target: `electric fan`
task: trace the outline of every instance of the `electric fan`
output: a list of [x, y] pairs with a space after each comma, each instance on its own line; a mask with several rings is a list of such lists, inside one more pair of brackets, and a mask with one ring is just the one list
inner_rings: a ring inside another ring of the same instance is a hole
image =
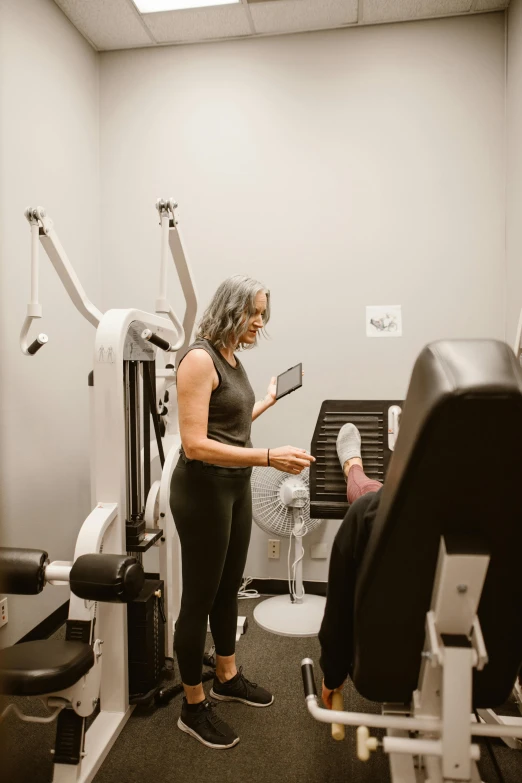
[[[274, 468], [255, 467], [252, 476], [253, 519], [265, 533], [279, 537], [290, 538], [288, 554], [288, 568], [289, 594], [275, 597], [265, 600], [257, 605], [254, 612], [254, 617], [259, 626], [266, 630], [280, 635], [306, 637], [318, 635], [324, 612], [325, 598], [313, 595], [306, 595], [303, 588], [302, 563], [304, 552], [302, 541], [303, 536], [317, 528], [323, 520], [310, 519], [309, 496], [309, 471], [307, 467], [297, 476], [279, 471]], [[295, 561], [291, 566], [292, 539], [295, 538]]]

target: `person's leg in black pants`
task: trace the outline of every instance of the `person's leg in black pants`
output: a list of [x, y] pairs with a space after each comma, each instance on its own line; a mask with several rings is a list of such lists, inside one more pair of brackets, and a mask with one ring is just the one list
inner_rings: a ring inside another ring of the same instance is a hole
[[209, 617], [210, 627], [215, 644], [217, 665], [216, 672], [218, 679], [222, 681], [228, 680], [236, 674], [235, 651], [238, 611], [238, 602], [237, 598], [245, 568], [251, 532], [252, 508], [251, 484], [249, 479], [235, 495], [232, 512], [229, 541], [221, 578]]
[[321, 646], [321, 666], [323, 670], [325, 687], [330, 690], [339, 688], [352, 670], [353, 660], [353, 627], [356, 580], [379, 504], [380, 491], [370, 492], [357, 499], [348, 509], [334, 541], [330, 561], [325, 612], [319, 634], [319, 639]]
[[174, 472], [171, 487], [171, 507], [180, 540], [182, 556], [182, 596], [180, 612], [176, 625], [174, 643], [187, 701], [195, 704], [205, 699], [201, 681], [208, 616], [216, 646], [218, 675], [225, 679], [228, 672], [234, 667], [235, 638], [237, 626], [237, 594], [240, 587], [247, 555], [252, 523], [250, 484], [250, 470], [218, 468], [194, 461], [184, 463], [180, 461]]
[[357, 577], [377, 512], [382, 488], [381, 482], [368, 478], [364, 473], [361, 455], [361, 436], [354, 424], [347, 424], [340, 430], [337, 441], [337, 450], [347, 483], [347, 499], [351, 504], [345, 516], [334, 541], [330, 562], [325, 612], [319, 635], [321, 646], [321, 665], [324, 674], [323, 689], [323, 700], [331, 708], [331, 691], [340, 687], [353, 668], [353, 638], [355, 594]]

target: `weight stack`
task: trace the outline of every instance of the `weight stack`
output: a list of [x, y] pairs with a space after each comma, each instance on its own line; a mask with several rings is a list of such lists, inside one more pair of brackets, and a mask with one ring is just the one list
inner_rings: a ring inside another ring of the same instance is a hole
[[164, 584], [161, 580], [147, 579], [139, 596], [133, 601], [128, 604], [128, 623], [129, 691], [130, 695], [137, 695], [146, 694], [155, 689], [161, 682], [165, 664], [165, 622], [161, 604], [162, 598], [157, 595], [163, 596]]

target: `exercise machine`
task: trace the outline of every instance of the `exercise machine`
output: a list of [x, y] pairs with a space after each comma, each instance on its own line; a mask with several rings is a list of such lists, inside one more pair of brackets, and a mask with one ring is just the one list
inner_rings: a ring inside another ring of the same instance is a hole
[[125, 555], [100, 553], [108, 531], [117, 520], [118, 508], [116, 503], [100, 503], [84, 522], [77, 540], [73, 562], [49, 561], [47, 551], [31, 549], [0, 548], [0, 590], [11, 594], [32, 595], [40, 593], [46, 584], [60, 585], [69, 584], [71, 595], [65, 640], [49, 640], [26, 642], [0, 650], [0, 692], [8, 696], [38, 696], [51, 711], [47, 717], [27, 715], [14, 703], [9, 703], [0, 716], [1, 721], [10, 711], [25, 722], [40, 724], [57, 721], [56, 743], [52, 751], [54, 766], [53, 780], [57, 782], [86, 781], [92, 779], [131, 712], [127, 696], [127, 666], [123, 631], [120, 639], [111, 638], [111, 627], [114, 622], [121, 630], [125, 616], [125, 605], [137, 598], [145, 582], [143, 568], [136, 558]]
[[[39, 248], [41, 244], [77, 310], [98, 330], [94, 358], [95, 369], [115, 365], [115, 343], [122, 340], [121, 332], [127, 330], [123, 365], [126, 418], [126, 448], [129, 478], [127, 502], [130, 510], [127, 528], [129, 551], [137, 551], [139, 559], [152, 547], [159, 549], [159, 578], [163, 582], [162, 609], [167, 621], [165, 627], [165, 653], [168, 659], [173, 657], [173, 627], [179, 611], [181, 591], [181, 573], [179, 543], [169, 504], [170, 482], [180, 445], [175, 388], [176, 373], [175, 360], [176, 352], [184, 350], [192, 340], [198, 305], [194, 280], [183, 244], [174, 199], [158, 199], [156, 205], [161, 231], [161, 251], [158, 295], [155, 304], [156, 321], [150, 324], [137, 319], [126, 325], [116, 315], [126, 311], [110, 310], [104, 315], [88, 298], [59, 240], [53, 222], [42, 207], [28, 208], [25, 213], [31, 227], [31, 297], [20, 337], [21, 349], [26, 355], [33, 356], [48, 342], [48, 335], [41, 333], [29, 344], [28, 334], [33, 322], [43, 316], [38, 294], [39, 274]], [[167, 291], [169, 251], [172, 256], [186, 305], [182, 323], [169, 303]], [[93, 432], [91, 454], [91, 493], [93, 505], [96, 500], [96, 436]], [[95, 428], [96, 417], [94, 384], [99, 373], [94, 371], [89, 377], [91, 392], [91, 427]], [[156, 357], [167, 356], [159, 362], [165, 366], [157, 366]], [[170, 337], [161, 334], [164, 328], [170, 329]], [[99, 333], [103, 318], [105, 328]], [[151, 441], [151, 420], [154, 425]]]
[[[80, 529], [73, 562], [42, 565], [47, 581], [69, 581], [83, 555], [119, 558], [114, 562], [126, 564], [128, 556], [142, 570], [143, 555], [155, 544], [162, 549], [159, 580], [145, 580], [139, 595], [128, 604], [105, 602], [104, 594], [87, 592], [71, 598], [67, 628], [74, 629], [76, 622], [84, 622], [81, 641], [92, 648], [94, 659], [83, 650], [79, 668], [74, 669], [70, 646], [52, 658], [49, 645], [48, 667], [58, 677], [50, 682], [62, 686], [61, 674], [69, 671], [68, 684], [72, 677], [71, 669], [83, 678], [81, 688], [89, 688], [91, 712], [78, 714], [68, 694], [63, 697], [73, 705], [64, 712], [77, 728], [73, 732], [63, 719], [59, 719], [53, 779], [56, 783], [88, 782], [92, 780], [133, 709], [130, 698], [134, 693], [133, 680], [144, 697], [142, 671], [154, 668], [159, 676], [163, 658], [172, 651], [172, 622], [167, 622], [163, 638], [161, 616], [173, 618], [179, 604], [180, 572], [173, 519], [166, 514], [152, 512], [148, 524], [145, 511], [150, 490], [150, 419], [153, 423], [156, 444], [164, 472], [165, 468], [157, 394], [156, 356], [160, 350], [170, 358], [190, 340], [197, 309], [195, 290], [178, 231], [172, 200], [158, 207], [164, 239], [159, 292], [155, 314], [135, 309], [113, 309], [102, 313], [88, 298], [65, 253], [52, 222], [42, 207], [30, 208], [25, 212], [31, 228], [31, 297], [20, 338], [22, 352], [34, 357], [49, 340], [41, 333], [31, 343], [29, 333], [33, 321], [42, 317], [42, 309], [38, 300], [39, 244], [43, 246], [77, 310], [96, 328], [91, 385], [92, 440], [91, 479], [93, 509]], [[166, 247], [176, 248], [176, 264], [187, 303], [183, 325], [170, 306], [166, 294]], [[12, 657], [5, 661], [5, 672], [0, 664], [0, 683], [11, 682], [10, 695], [24, 695], [27, 682], [34, 680], [39, 657], [29, 655], [17, 668], [18, 676], [9, 678]], [[159, 377], [161, 389], [176, 375], [169, 367], [169, 373]], [[132, 621], [132, 613], [140, 615], [139, 602], [146, 622]], [[59, 751], [66, 740], [69, 744], [68, 755]], [[48, 695], [48, 681], [39, 695]], [[75, 640], [73, 629], [67, 643]], [[54, 706], [55, 692], [48, 704]], [[56, 709], [49, 719], [58, 717]]]
[[[389, 466], [377, 515], [356, 581], [352, 681], [361, 696], [384, 705], [381, 716], [319, 708], [312, 661], [304, 658], [301, 665], [307, 708], [315, 719], [329, 724], [357, 726], [357, 755], [363, 762], [380, 746], [389, 756], [393, 783], [481, 781], [477, 765], [481, 748], [472, 738], [522, 738], [522, 721], [499, 725], [483, 722], [482, 713], [502, 705], [510, 696], [522, 662], [522, 586], [518, 565], [522, 539], [522, 498], [518, 490], [522, 459], [522, 368], [508, 345], [494, 340], [439, 341], [425, 348], [415, 364], [401, 419], [401, 428]], [[368, 732], [372, 727], [388, 730], [382, 742]]]

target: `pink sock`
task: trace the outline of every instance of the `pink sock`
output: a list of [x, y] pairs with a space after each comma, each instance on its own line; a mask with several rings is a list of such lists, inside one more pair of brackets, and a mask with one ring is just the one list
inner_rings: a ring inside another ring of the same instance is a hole
[[347, 496], [349, 503], [353, 503], [358, 498], [370, 492], [376, 492], [383, 486], [381, 482], [371, 479], [364, 473], [363, 468], [359, 465], [355, 464], [349, 470], [347, 482]]

